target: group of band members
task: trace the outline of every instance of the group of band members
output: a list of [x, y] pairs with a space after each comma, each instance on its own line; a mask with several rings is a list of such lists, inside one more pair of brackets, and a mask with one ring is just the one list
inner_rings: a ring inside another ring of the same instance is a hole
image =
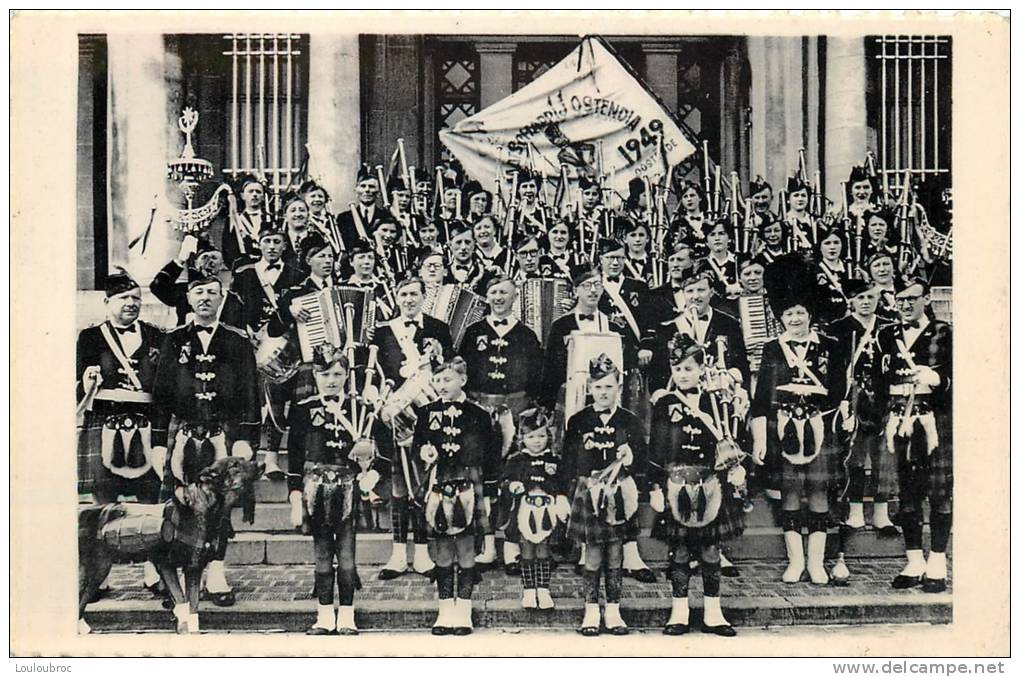
[[[141, 288], [123, 272], [108, 277], [105, 322], [78, 335], [79, 491], [107, 503], [129, 494], [146, 503], [168, 500], [203, 468], [226, 454], [250, 458], [260, 450], [269, 478], [287, 480], [293, 526], [314, 537], [317, 616], [309, 634], [355, 634], [355, 532], [377, 526], [380, 507], [388, 502], [394, 549], [378, 578], [389, 580], [413, 571], [436, 581], [439, 605], [434, 634], [470, 634], [472, 593], [479, 571], [501, 561], [507, 574], [521, 576], [523, 608], [549, 609], [553, 552], [573, 552], [584, 587], [583, 635], [628, 633], [619, 609], [623, 574], [645, 583], [656, 579], [639, 552], [638, 502], [648, 502], [655, 516], [651, 536], [667, 543], [673, 600], [665, 634], [687, 633], [689, 576], [700, 570], [705, 593], [703, 632], [735, 635], [722, 613], [720, 575], [740, 575], [723, 549], [741, 535], [752, 492], [772, 499], [789, 558], [783, 582], [844, 583], [850, 576], [841, 555], [830, 574], [824, 567], [828, 529], [839, 524], [840, 543], [865, 526], [864, 497], [873, 497], [872, 524], [882, 536], [904, 536], [907, 564], [891, 586], [943, 592], [952, 509], [951, 328], [933, 317], [924, 265], [931, 257], [893, 239], [893, 219], [876, 198], [874, 181], [857, 167], [849, 180], [850, 213], [863, 224], [865, 254], [857, 271], [846, 264], [844, 235], [807, 215], [803, 182], [790, 179], [786, 214], [774, 214], [772, 187], [757, 179], [749, 196], [756, 232], [754, 251], [737, 257], [730, 222], [707, 214], [705, 194], [697, 184], [682, 183], [666, 241], [653, 253], [643, 183], [635, 182], [609, 234], [597, 184], [582, 178], [578, 207], [556, 216], [537, 200], [542, 178], [520, 169], [512, 227], [492, 214], [493, 195], [474, 182], [443, 194], [433, 213], [413, 203], [432, 187], [389, 183], [387, 208], [379, 203], [379, 179], [367, 171], [358, 176], [352, 209], [333, 216], [325, 189], [310, 181], [282, 199], [278, 219], [270, 218], [265, 187], [251, 176], [239, 181], [221, 245], [191, 236], [149, 284], [153, 295], [176, 312], [178, 327], [167, 332], [140, 320]], [[270, 378], [257, 368], [253, 343], [291, 335], [310, 315], [301, 298], [334, 286], [358, 287], [375, 297], [376, 320], [363, 341], [343, 347], [323, 345], [284, 378]], [[567, 282], [569, 293], [544, 337], [514, 314], [520, 288], [530, 278]], [[589, 355], [585, 405], [567, 417], [565, 399], [572, 332], [618, 335], [618, 350]], [[425, 312], [427, 298], [449, 285], [484, 298], [484, 314], [456, 338], [447, 323]], [[226, 520], [208, 566], [207, 590], [217, 606], [235, 603], [222, 563], [232, 529]], [[382, 384], [392, 394], [423, 373], [428, 377], [405, 403], [380, 405]], [[922, 547], [923, 499], [930, 505], [930, 549], [926, 559]], [[278, 463], [283, 432], [289, 430], [287, 468]], [[159, 577], [147, 563], [144, 584], [155, 592]], [[887, 504], [899, 496], [895, 525]], [[506, 535], [498, 553], [495, 534]]]

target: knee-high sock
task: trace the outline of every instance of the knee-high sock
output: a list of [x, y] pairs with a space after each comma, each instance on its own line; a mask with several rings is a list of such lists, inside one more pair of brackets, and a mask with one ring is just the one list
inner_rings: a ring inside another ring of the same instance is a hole
[[851, 501], [861, 501], [865, 494], [867, 479], [864, 468], [850, 468], [849, 475], [849, 487], [847, 493], [847, 499]]
[[474, 574], [473, 567], [464, 568], [460, 567], [457, 573], [457, 598], [461, 599], [470, 600], [472, 596], [474, 585]]
[[532, 559], [525, 559], [521, 558], [520, 562], [522, 585], [525, 590], [536, 588], [536, 562]]
[[332, 605], [334, 601], [334, 597], [333, 570], [326, 572], [315, 571], [315, 589], [318, 602], [321, 605]]
[[599, 594], [599, 586], [601, 570], [590, 571], [586, 568], [584, 571], [585, 597], [586, 604], [598, 604]]
[[669, 575], [672, 587], [672, 597], [677, 598], [687, 598], [689, 587], [690, 570], [687, 562], [681, 563], [673, 563], [669, 570]]
[[941, 553], [946, 552], [951, 531], [952, 513], [944, 513], [937, 510], [933, 510], [930, 516], [931, 538], [931, 551]]
[[701, 574], [703, 583], [704, 597], [719, 597], [720, 589], [721, 576], [720, 571], [721, 567], [719, 561], [711, 562], [702, 561], [701, 566]]
[[605, 574], [606, 600], [608, 604], [619, 604], [622, 592], [622, 568], [607, 568]]
[[899, 516], [900, 525], [903, 531], [904, 541], [906, 550], [920, 550], [922, 547], [922, 539], [923, 527], [920, 513], [914, 509], [907, 512], [901, 512]]
[[417, 545], [423, 545], [428, 543], [428, 537], [427, 524], [424, 515], [424, 511], [412, 506], [409, 510], [410, 518], [413, 531], [413, 542]]
[[809, 511], [804, 522], [808, 529], [809, 533], [814, 532], [823, 532], [827, 531], [827, 526], [828, 512], [817, 512]]
[[408, 535], [408, 515], [407, 513], [409, 504], [407, 498], [393, 498], [390, 505], [391, 527], [394, 542], [405, 543]]
[[535, 565], [536, 567], [536, 588], [548, 589], [551, 581], [551, 564], [550, 559], [546, 558], [536, 559]]
[[447, 599], [452, 599], [454, 596], [454, 586], [453, 567], [437, 567], [435, 569], [435, 578], [437, 587], [438, 597], [440, 600]]
[[356, 583], [355, 585], [356, 569], [337, 568], [336, 575], [339, 593], [339, 606], [352, 606], [354, 598]]

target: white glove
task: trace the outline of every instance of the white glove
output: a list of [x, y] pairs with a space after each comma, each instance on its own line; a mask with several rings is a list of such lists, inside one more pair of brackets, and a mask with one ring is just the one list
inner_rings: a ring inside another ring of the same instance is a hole
[[650, 491], [649, 498], [649, 504], [652, 510], [658, 513], [664, 512], [665, 508], [665, 504], [664, 495], [660, 487]]
[[622, 466], [630, 466], [634, 460], [633, 452], [629, 444], [626, 443], [621, 446], [617, 454], [617, 459], [622, 459]]
[[197, 252], [198, 240], [195, 236], [190, 234], [185, 236], [181, 244], [177, 258], [177, 262], [183, 265], [187, 263], [191, 256]]
[[358, 479], [359, 487], [360, 491], [364, 494], [369, 494], [379, 482], [380, 478], [378, 471], [372, 469], [365, 472], [361, 473]]
[[161, 481], [164, 477], [166, 460], [167, 456], [167, 446], [156, 446], [151, 448], [152, 460], [152, 466]]
[[232, 456], [245, 460], [251, 460], [254, 456], [253, 450], [248, 442], [243, 440], [238, 440], [232, 444]]
[[82, 377], [82, 383], [85, 390], [89, 390], [94, 381], [96, 387], [102, 384], [101, 366], [88, 366], [84, 371]]
[[571, 510], [567, 497], [563, 495], [558, 495], [555, 500], [555, 504], [556, 512], [559, 514], [560, 520], [565, 522], [569, 518]]
[[763, 465], [767, 450], [766, 439], [767, 423], [765, 417], [759, 416], [751, 420], [751, 430], [753, 438], [752, 460], [757, 465]]
[[743, 466], [738, 464], [732, 467], [728, 472], [727, 479], [729, 483], [736, 487], [744, 485], [746, 481], [746, 471]]
[[438, 452], [434, 446], [430, 444], [424, 444], [420, 450], [420, 457], [426, 464], [430, 465], [436, 461], [438, 457]]
[[524, 493], [525, 488], [522, 482], [517, 481], [513, 481], [509, 483], [508, 488], [511, 494], [518, 495]]
[[937, 387], [941, 382], [941, 378], [938, 373], [928, 366], [918, 366], [915, 379], [918, 384], [924, 385], [930, 387]]
[[293, 490], [289, 492], [290, 514], [290, 519], [291, 525], [295, 528], [299, 528], [302, 526], [304, 510], [302, 492], [298, 490]]

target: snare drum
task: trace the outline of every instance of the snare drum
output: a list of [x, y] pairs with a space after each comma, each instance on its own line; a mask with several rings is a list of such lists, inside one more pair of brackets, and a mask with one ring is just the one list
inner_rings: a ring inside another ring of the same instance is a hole
[[265, 328], [252, 338], [255, 348], [255, 359], [258, 372], [268, 381], [272, 383], [281, 383], [292, 377], [298, 370], [301, 364], [301, 355], [299, 345], [296, 337], [290, 334], [278, 337], [267, 336]]

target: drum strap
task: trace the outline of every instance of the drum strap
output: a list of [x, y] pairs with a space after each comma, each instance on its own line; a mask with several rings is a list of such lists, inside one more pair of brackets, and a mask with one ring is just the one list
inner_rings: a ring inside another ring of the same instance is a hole
[[343, 412], [341, 403], [327, 402], [322, 398], [323, 405], [333, 416], [352, 436], [356, 440], [359, 436], [355, 426], [346, 416]]
[[264, 293], [275, 311], [278, 306], [278, 296], [272, 282], [264, 277], [264, 272], [258, 268], [256, 268], [256, 273], [261, 284]]
[[108, 324], [105, 323], [101, 325], [101, 332], [109, 347], [114, 356], [123, 368], [125, 373], [134, 386], [139, 390], [144, 390], [139, 377], [136, 371], [131, 365], [121, 346], [113, 336]]

